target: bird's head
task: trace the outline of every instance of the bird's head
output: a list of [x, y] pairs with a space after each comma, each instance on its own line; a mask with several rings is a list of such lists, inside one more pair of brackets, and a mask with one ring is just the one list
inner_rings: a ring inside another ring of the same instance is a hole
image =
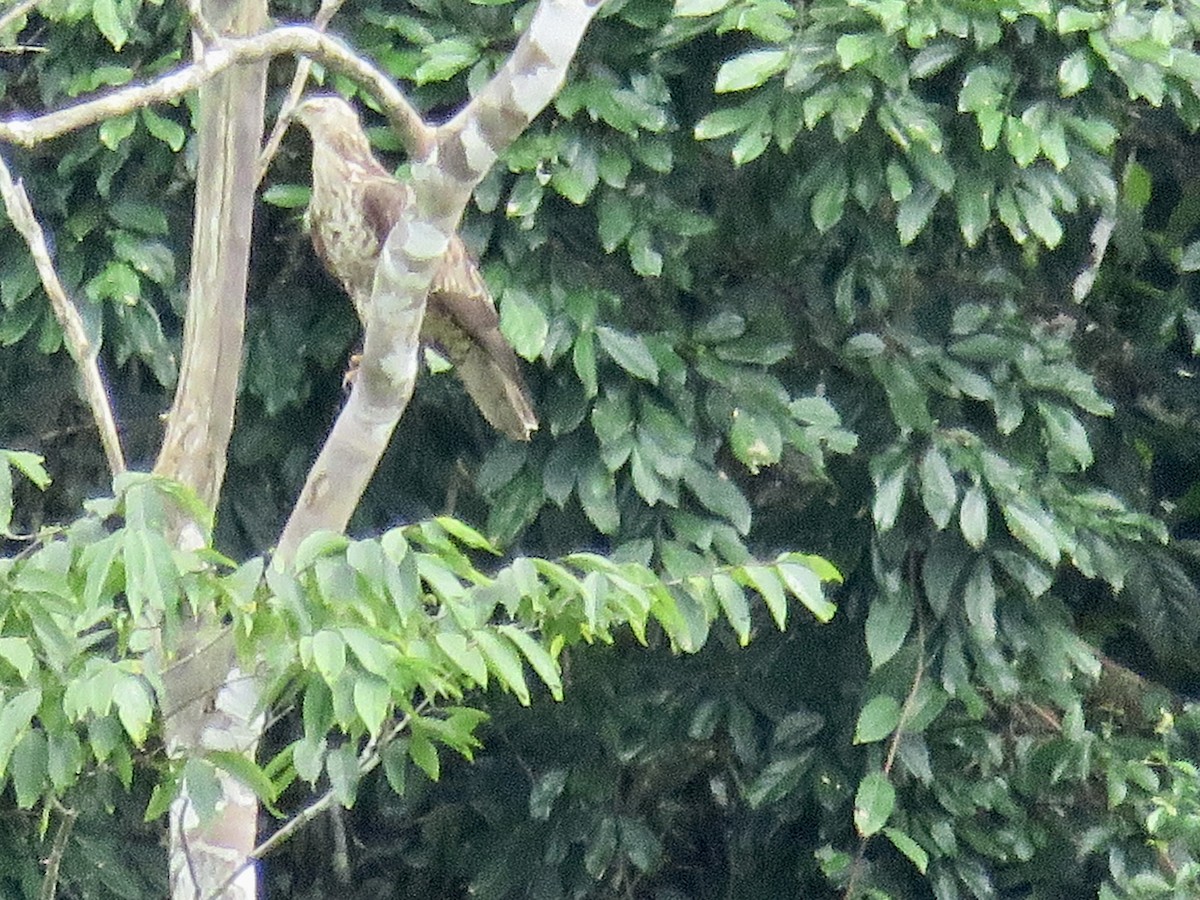
[[306, 99], [293, 110], [290, 117], [302, 125], [310, 132], [315, 144], [327, 147], [335, 153], [345, 153], [351, 151], [370, 153], [369, 144], [356, 111], [345, 99], [334, 95], [316, 95]]
[[291, 114], [292, 118], [310, 129], [333, 130], [350, 127], [356, 129], [361, 128], [358, 116], [351, 105], [341, 97], [334, 95], [315, 95], [307, 98], [296, 106]]

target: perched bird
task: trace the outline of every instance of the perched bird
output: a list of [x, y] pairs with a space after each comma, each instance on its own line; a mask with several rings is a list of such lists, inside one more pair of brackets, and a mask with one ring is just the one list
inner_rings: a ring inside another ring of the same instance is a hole
[[[375, 268], [383, 244], [405, 207], [405, 188], [375, 159], [356, 113], [343, 98], [322, 95], [302, 102], [292, 116], [307, 128], [312, 138], [312, 193], [307, 219], [316, 254], [348, 293], [364, 326], [368, 323]], [[495, 302], [461, 239], [455, 234], [433, 279], [421, 332], [422, 339], [435, 344], [447, 356], [475, 404], [492, 426], [514, 440], [527, 440], [539, 424], [515, 354], [500, 332]]]

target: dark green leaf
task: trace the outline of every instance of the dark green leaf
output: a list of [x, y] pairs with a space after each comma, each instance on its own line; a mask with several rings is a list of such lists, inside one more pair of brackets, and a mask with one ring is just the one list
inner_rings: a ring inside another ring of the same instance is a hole
[[879, 832], [890, 818], [895, 806], [895, 789], [883, 772], [876, 771], [868, 774], [863, 778], [855, 795], [854, 820], [856, 828], [862, 837], [869, 837]]

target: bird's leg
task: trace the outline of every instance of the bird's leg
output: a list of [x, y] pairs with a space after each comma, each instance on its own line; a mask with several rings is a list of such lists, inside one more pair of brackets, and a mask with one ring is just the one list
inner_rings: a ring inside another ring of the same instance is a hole
[[351, 390], [356, 379], [361, 365], [362, 357], [362, 352], [351, 353], [349, 358], [347, 368], [343, 375], [342, 382], [343, 391], [347, 393]]

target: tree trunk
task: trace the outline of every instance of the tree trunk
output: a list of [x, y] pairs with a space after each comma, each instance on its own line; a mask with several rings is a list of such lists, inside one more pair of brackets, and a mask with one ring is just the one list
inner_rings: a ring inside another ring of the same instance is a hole
[[[231, 68], [200, 89], [198, 131], [199, 151], [191, 273], [180, 380], [156, 471], [190, 487], [210, 509], [217, 506], [232, 428], [243, 341], [245, 305], [258, 155], [263, 133], [266, 63]], [[257, 685], [236, 670], [229, 635], [213, 640], [221, 625], [201, 613], [188, 629], [188, 637], [173, 658], [163, 660], [166, 749], [175, 758], [191, 758], [210, 750], [234, 750], [253, 755], [261, 729], [261, 716], [256, 715]], [[187, 781], [170, 812], [170, 874], [173, 899], [219, 897], [249, 900], [257, 894], [254, 869], [239, 870], [255, 845], [258, 808], [254, 794], [235, 780], [220, 774], [221, 796], [215, 815], [203, 822], [190, 798]], [[264, 0], [203, 0], [199, 13], [214, 32], [233, 35], [253, 34], [266, 27], [267, 12]], [[183, 545], [198, 546], [203, 540], [196, 523], [180, 521], [176, 537]]]

